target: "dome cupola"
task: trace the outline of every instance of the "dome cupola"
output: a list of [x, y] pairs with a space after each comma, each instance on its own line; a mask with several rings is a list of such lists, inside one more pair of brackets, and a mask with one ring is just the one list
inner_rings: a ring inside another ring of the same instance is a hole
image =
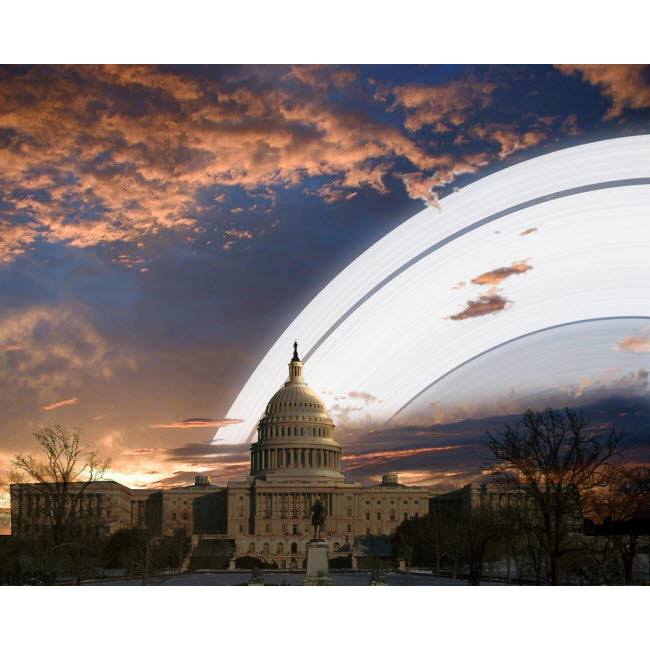
[[299, 477], [334, 479], [343, 479], [340, 469], [340, 445], [333, 440], [334, 426], [320, 397], [303, 379], [303, 365], [299, 357], [296, 341], [289, 365], [289, 376], [283, 387], [278, 390], [269, 401], [263, 415], [258, 424], [258, 441], [251, 446], [251, 476], [257, 478], [280, 477], [284, 478]]

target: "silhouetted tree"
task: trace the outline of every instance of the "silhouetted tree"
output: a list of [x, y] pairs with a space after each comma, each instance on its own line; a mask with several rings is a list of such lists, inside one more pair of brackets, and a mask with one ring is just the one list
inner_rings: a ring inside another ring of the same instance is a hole
[[457, 520], [462, 548], [464, 549], [466, 560], [469, 567], [469, 576], [468, 580], [470, 585], [480, 585], [483, 564], [490, 545], [495, 544], [499, 539], [502, 533], [502, 526], [495, 510], [488, 506], [479, 506], [460, 516]]
[[69, 567], [69, 557], [87, 552], [88, 546], [79, 539], [84, 536], [89, 537], [100, 526], [105, 527], [109, 520], [108, 510], [92, 505], [86, 497], [92, 485], [101, 480], [110, 466], [110, 460], [101, 460], [96, 451], [89, 450], [82, 440], [83, 435], [80, 429], [55, 425], [43, 428], [32, 434], [41, 449], [41, 455], [19, 454], [12, 459], [9, 483], [19, 483], [19, 505], [12, 519], [12, 525], [19, 536], [23, 533], [23, 521], [27, 515], [24, 504], [25, 500], [33, 505], [32, 511], [39, 522], [36, 549], [41, 563], [46, 566], [50, 581], [55, 581], [59, 565]]
[[18, 454], [11, 461], [14, 471], [11, 477], [13, 482], [31, 482], [28, 495], [39, 498], [39, 511], [50, 531], [55, 544], [60, 544], [70, 541], [74, 533], [81, 527], [102, 519], [102, 515], [88, 505], [84, 499], [91, 485], [102, 479], [110, 465], [110, 460], [100, 460], [97, 451], [89, 451], [87, 446], [82, 442], [82, 431], [76, 427], [68, 429], [60, 425], [45, 427], [32, 434], [42, 450], [42, 457], [35, 457], [31, 455]]
[[637, 532], [625, 534], [622, 525], [634, 526], [636, 518], [650, 518], [650, 467], [646, 466], [628, 467], [620, 463], [606, 465], [601, 472], [601, 487], [590, 494], [587, 504], [590, 516], [610, 529], [613, 545], [618, 553], [623, 566], [625, 584], [632, 585], [632, 571], [634, 560], [638, 552], [641, 535]]
[[396, 556], [404, 558], [407, 568], [407, 572], [411, 567], [416, 549], [422, 544], [425, 537], [425, 533], [422, 521], [418, 519], [407, 519], [400, 524], [391, 538], [393, 548], [393, 552]]
[[616, 455], [621, 436], [612, 427], [606, 432], [591, 432], [582, 413], [567, 409], [560, 411], [549, 408], [542, 412], [527, 411], [520, 424], [514, 427], [507, 425], [500, 431], [488, 434], [486, 445], [492, 456], [487, 470], [503, 484], [514, 487], [524, 498], [528, 507], [538, 514], [530, 520], [531, 530], [539, 542], [548, 561], [551, 582], [556, 585], [561, 583], [563, 557], [580, 549], [579, 538], [582, 532], [582, 515], [580, 505], [580, 493], [585, 495], [598, 485], [601, 478], [599, 470]]

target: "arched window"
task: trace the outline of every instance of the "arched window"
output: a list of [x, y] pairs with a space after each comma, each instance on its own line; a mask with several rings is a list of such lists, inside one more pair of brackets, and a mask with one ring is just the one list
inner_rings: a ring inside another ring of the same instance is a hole
[[291, 545], [291, 554], [296, 554], [298, 551], [298, 546], [296, 542], [293, 542]]
[[279, 542], [277, 545], [276, 553], [279, 554], [283, 554], [284, 552], [284, 546], [282, 542]]
[[255, 544], [252, 542], [250, 542], [248, 548], [248, 553], [255, 553]]
[[264, 543], [263, 545], [262, 552], [264, 554], [269, 554], [269, 545], [268, 543]]
[[395, 520], [396, 516], [395, 510], [390, 510], [390, 512], [389, 516], [391, 521], [393, 521]]

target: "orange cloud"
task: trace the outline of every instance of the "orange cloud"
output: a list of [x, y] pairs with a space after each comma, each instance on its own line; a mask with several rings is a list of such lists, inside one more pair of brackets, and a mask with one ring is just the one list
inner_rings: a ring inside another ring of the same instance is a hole
[[237, 239], [253, 239], [253, 234], [248, 230], [239, 230], [235, 228], [230, 229], [225, 231], [227, 235], [234, 237]]
[[69, 399], [43, 406], [43, 410], [51, 410], [68, 405], [78, 404], [78, 397], [74, 397]]
[[[0, 175], [7, 218], [0, 223], [0, 263], [9, 263], [39, 240], [81, 248], [117, 242], [138, 242], [149, 235], [171, 231], [199, 232], [204, 205], [198, 197], [208, 187], [218, 208], [228, 198], [223, 186], [237, 186], [249, 194], [256, 193], [274, 205], [271, 187], [293, 188], [306, 179], [334, 177], [316, 193], [326, 202], [350, 199], [361, 186], [387, 192], [384, 177], [400, 163], [413, 170], [402, 177], [409, 196], [437, 205], [436, 188], [451, 183], [459, 174], [472, 173], [495, 158], [490, 145], [494, 141], [501, 143], [500, 158], [543, 140], [554, 121], [546, 116], [528, 132], [519, 133], [513, 125], [491, 124], [470, 128], [469, 120], [494, 103], [495, 82], [473, 78], [432, 86], [410, 84], [376, 91], [374, 101], [383, 102], [392, 94], [395, 102], [387, 109], [404, 111], [404, 127], [371, 116], [371, 112], [350, 110], [325, 95], [328, 90], [352, 87], [359, 73], [347, 67], [296, 66], [278, 83], [262, 83], [255, 75], [265, 74], [251, 68], [250, 78], [195, 79], [179, 71], [140, 66], [49, 66], [45, 72], [36, 66], [0, 77], [0, 130], [12, 134], [11, 146], [0, 148]], [[439, 131], [464, 129], [456, 137], [457, 143], [471, 144], [472, 154], [462, 156], [429, 150], [437, 144], [413, 136], [426, 124]], [[114, 262], [136, 268], [142, 262], [115, 256]], [[305, 86], [297, 102], [294, 82]], [[231, 239], [222, 248], [232, 248]]]
[[167, 424], [157, 424], [149, 425], [150, 428], [200, 428], [204, 427], [209, 428], [222, 427], [241, 422], [244, 421], [239, 419], [226, 419], [218, 420], [203, 418], [193, 418], [178, 422]]
[[613, 349], [619, 351], [629, 351], [637, 353], [646, 353], [650, 352], [650, 335], [644, 334], [639, 334], [620, 338]]
[[322, 91], [326, 90], [333, 85], [340, 88], [348, 85], [354, 82], [358, 78], [358, 74], [355, 70], [348, 68], [333, 68], [329, 66], [315, 64], [313, 65], [293, 65], [291, 72], [286, 75], [287, 78], [292, 77], [311, 87]]
[[476, 300], [468, 300], [466, 309], [456, 314], [446, 317], [452, 320], [461, 320], [483, 316], [501, 311], [506, 308], [506, 305], [510, 302], [501, 296], [492, 294], [493, 295], [482, 295]]
[[488, 286], [495, 288], [504, 280], [512, 275], [516, 275], [525, 273], [534, 268], [526, 263], [529, 260], [523, 260], [518, 262], [516, 260], [511, 266], [505, 267], [500, 267], [491, 271], [482, 274], [471, 280], [473, 284]]
[[434, 183], [433, 178], [429, 177], [421, 172], [411, 172], [402, 175], [402, 180], [410, 198], [417, 199], [424, 199], [428, 205], [440, 209], [440, 205], [438, 201], [438, 194], [433, 191]]
[[536, 227], [532, 227], [530, 228], [529, 228], [520, 233], [520, 236], [525, 236], [532, 233], [537, 231], [539, 229]]
[[429, 86], [412, 84], [395, 87], [392, 91], [396, 98], [393, 106], [399, 106], [406, 110], [407, 116], [404, 125], [410, 131], [417, 131], [426, 125], [434, 125], [438, 131], [443, 132], [449, 129], [449, 125], [458, 126], [466, 122], [472, 113], [485, 108], [493, 102], [492, 92], [497, 88], [495, 83], [471, 79], [450, 82], [439, 86]]
[[461, 448], [464, 445], [447, 445], [442, 446], [412, 449], [406, 449], [400, 450], [375, 452], [343, 455], [342, 459], [346, 464], [346, 470], [349, 470], [370, 465], [379, 464], [401, 458], [416, 456], [421, 454], [442, 451], [447, 451]]
[[641, 109], [650, 107], [650, 86], [647, 82], [648, 65], [588, 64], [573, 65], [566, 64], [555, 66], [563, 73], [569, 75], [580, 75], [584, 81], [592, 85], [600, 87], [602, 94], [611, 99], [612, 105], [603, 119], [607, 120], [620, 116], [625, 109]]
[[548, 137], [545, 133], [539, 130], [526, 131], [522, 133], [516, 126], [512, 125], [496, 123], [491, 123], [482, 125], [474, 125], [469, 131], [473, 136], [485, 141], [494, 141], [498, 143], [501, 148], [497, 155], [500, 160], [520, 150], [526, 149], [535, 146], [540, 143]]
[[140, 448], [138, 449], [126, 449], [122, 451], [122, 455], [133, 456], [146, 455], [158, 453], [168, 451], [164, 448]]

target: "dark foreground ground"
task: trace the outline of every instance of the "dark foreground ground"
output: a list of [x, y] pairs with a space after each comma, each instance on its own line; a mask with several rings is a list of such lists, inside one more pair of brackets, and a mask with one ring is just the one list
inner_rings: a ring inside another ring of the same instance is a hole
[[[251, 577], [251, 572], [241, 571], [242, 572], [200, 573], [160, 576], [153, 577], [148, 585], [157, 586], [229, 586], [246, 585]], [[431, 575], [394, 573], [386, 575], [389, 586], [462, 586], [467, 584], [467, 580], [453, 580], [449, 578], [437, 578]], [[331, 576], [334, 586], [368, 586], [371, 578], [370, 572], [359, 572], [339, 573], [333, 572]], [[276, 572], [263, 573], [264, 582], [266, 586], [289, 585], [301, 585], [304, 579], [304, 573]], [[96, 582], [93, 586], [130, 586], [141, 585], [141, 580], [128, 580], [121, 580]]]

